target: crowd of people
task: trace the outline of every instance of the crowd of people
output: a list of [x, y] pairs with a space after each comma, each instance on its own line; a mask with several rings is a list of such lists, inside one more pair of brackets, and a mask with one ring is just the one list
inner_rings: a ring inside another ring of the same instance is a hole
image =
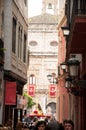
[[[23, 130], [27, 129], [28, 130], [74, 130], [74, 124], [72, 120], [65, 120], [61, 123], [60, 123], [53, 117], [52, 117], [48, 119], [48, 118], [38, 120], [40, 119], [36, 117], [34, 117], [34, 118], [29, 124], [27, 127], [24, 126], [25, 124], [19, 121], [16, 126], [16, 130]], [[0, 125], [0, 130], [14, 130], [12, 127], [12, 122], [10, 121], [5, 125], [7, 126], [4, 126]]]
[[[58, 122], [55, 118], [56, 117], [51, 116], [53, 117], [47, 118], [46, 118], [43, 120], [44, 119], [40, 120], [36, 117], [34, 117], [34, 118], [29, 125], [28, 129], [31, 130], [74, 130], [74, 124], [72, 120], [68, 120], [66, 119], [61, 123]], [[24, 125], [23, 126], [24, 128]]]

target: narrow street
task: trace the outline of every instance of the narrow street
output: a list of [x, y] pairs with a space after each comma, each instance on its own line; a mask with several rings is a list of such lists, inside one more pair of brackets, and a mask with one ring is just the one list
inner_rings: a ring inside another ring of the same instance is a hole
[[[26, 129], [35, 130], [36, 123], [38, 123], [38, 126], [43, 125], [43, 130], [49, 129], [53, 129], [60, 130], [60, 127], [65, 130], [86, 130], [86, 102], [85, 104], [86, 98], [86, 1], [84, 0], [35, 0], [23, 0], [25, 1], [17, 0], [0, 0], [0, 124], [1, 129], [10, 129], [18, 130], [23, 128]], [[46, 121], [46, 124], [50, 126], [46, 127], [44, 122], [39, 121]], [[58, 126], [54, 127], [53, 126], [54, 123], [58, 124]], [[36, 128], [36, 130], [42, 130], [40, 129]]]

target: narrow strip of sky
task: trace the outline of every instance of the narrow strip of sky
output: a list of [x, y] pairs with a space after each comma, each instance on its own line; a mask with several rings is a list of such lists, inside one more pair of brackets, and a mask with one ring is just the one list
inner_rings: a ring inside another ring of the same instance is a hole
[[28, 0], [28, 17], [31, 17], [41, 14], [42, 8], [42, 0]]

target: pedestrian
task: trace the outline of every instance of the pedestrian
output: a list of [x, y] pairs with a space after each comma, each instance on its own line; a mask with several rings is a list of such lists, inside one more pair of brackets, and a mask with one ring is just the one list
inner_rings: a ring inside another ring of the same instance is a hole
[[9, 130], [13, 130], [12, 124], [12, 120], [10, 119], [9, 119], [6, 124], [6, 126]]
[[35, 126], [38, 121], [38, 117], [34, 117], [30, 124], [29, 125], [29, 129], [32, 130], [33, 130]]
[[45, 130], [51, 130], [51, 127], [48, 125], [46, 125]]
[[63, 122], [63, 126], [65, 129], [66, 122], [67, 124], [67, 119], [64, 119]]
[[59, 123], [59, 127], [58, 130], [65, 130], [63, 125], [61, 124], [63, 123]]
[[41, 121], [38, 121], [34, 128], [34, 130], [45, 130], [46, 124], [47, 123], [43, 120], [39, 120]]
[[16, 130], [22, 130], [23, 128], [23, 123], [20, 121], [19, 121], [16, 126]]
[[67, 130], [74, 130], [74, 124], [72, 120], [66, 120], [65, 122], [64, 129]]
[[48, 117], [47, 117], [43, 120], [45, 120], [46, 124], [48, 124]]
[[51, 127], [51, 130], [58, 130], [59, 128], [59, 122], [55, 119], [56, 118], [52, 116], [50, 119], [49, 123], [48, 124], [49, 127]]
[[[56, 128], [55, 126], [55, 129], [53, 124], [53, 128], [51, 125], [46, 125], [45, 130], [55, 130]], [[61, 122], [60, 124], [58, 121], [58, 125], [57, 130], [64, 130], [64, 128]]]

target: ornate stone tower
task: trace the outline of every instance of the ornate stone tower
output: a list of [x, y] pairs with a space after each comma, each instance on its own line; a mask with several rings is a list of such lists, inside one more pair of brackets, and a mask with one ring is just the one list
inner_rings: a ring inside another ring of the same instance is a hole
[[58, 0], [43, 0], [43, 4], [42, 13], [51, 13], [49, 14], [57, 15], [58, 13], [58, 6], [57, 8], [58, 4]]

